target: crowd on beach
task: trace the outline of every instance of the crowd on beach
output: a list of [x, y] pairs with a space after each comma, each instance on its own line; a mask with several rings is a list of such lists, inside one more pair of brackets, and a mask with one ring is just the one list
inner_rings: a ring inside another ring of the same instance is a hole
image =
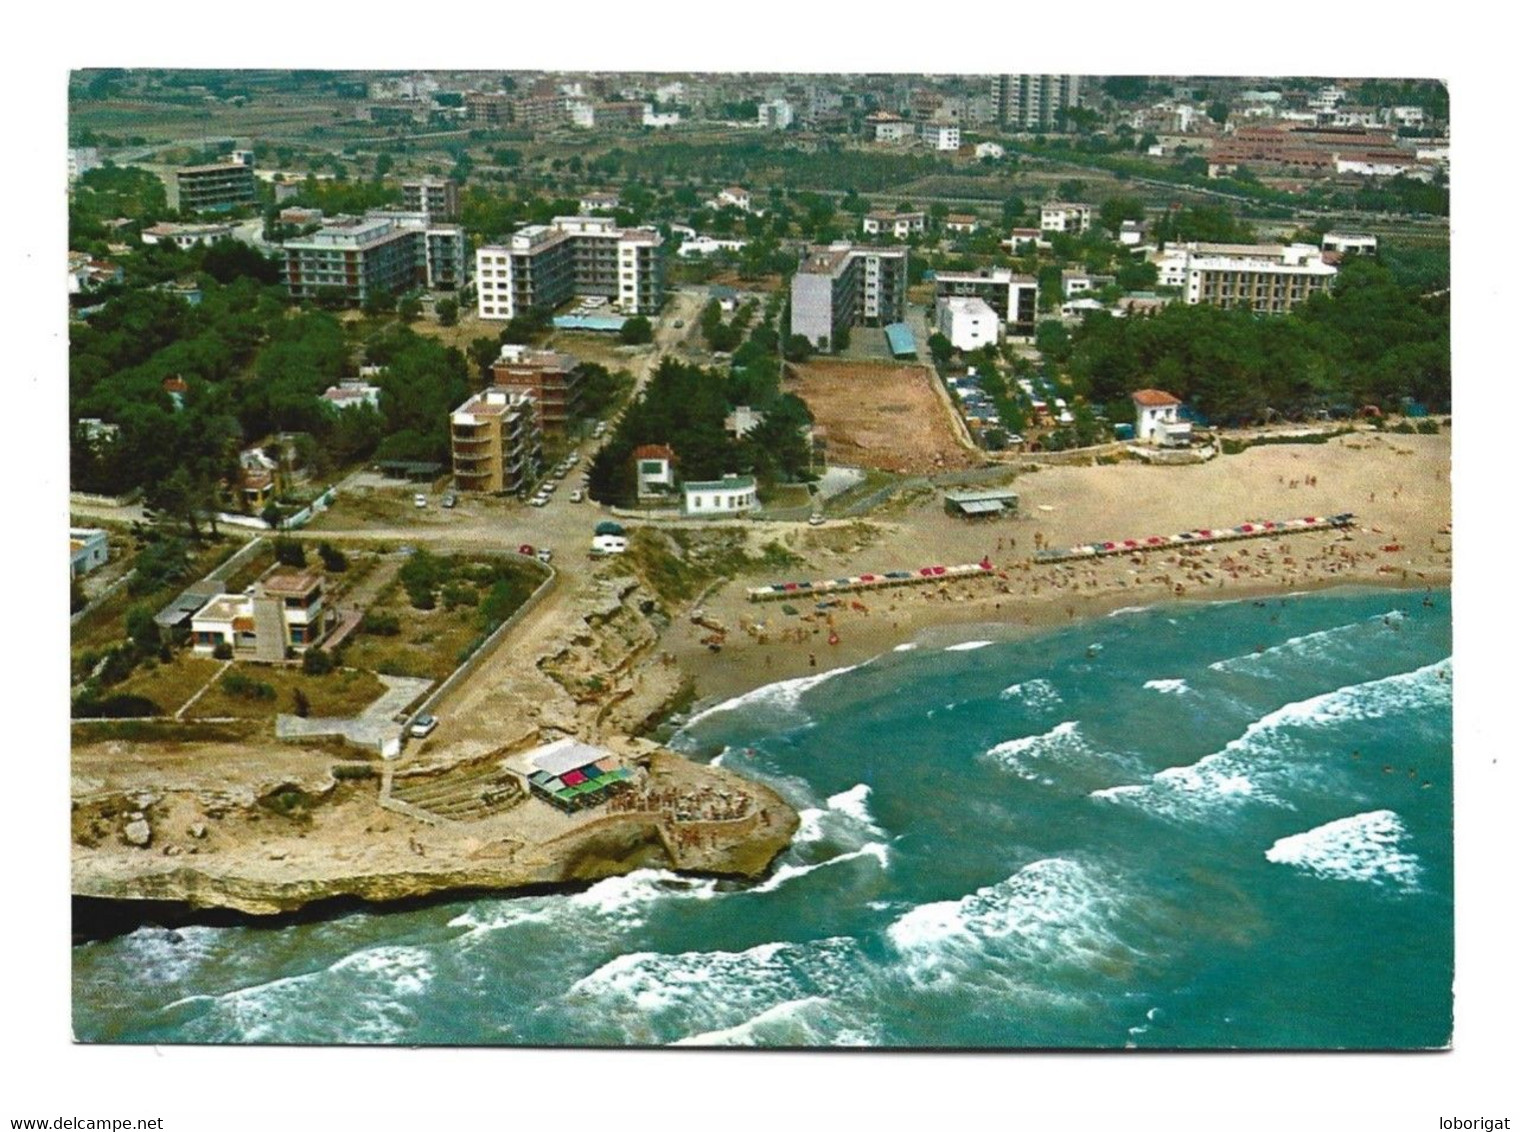
[[707, 822], [736, 820], [748, 816], [752, 807], [752, 800], [746, 792], [725, 790], [707, 786], [685, 789], [658, 789], [620, 792], [609, 799], [608, 810], [614, 813], [656, 813], [670, 818], [677, 822]]

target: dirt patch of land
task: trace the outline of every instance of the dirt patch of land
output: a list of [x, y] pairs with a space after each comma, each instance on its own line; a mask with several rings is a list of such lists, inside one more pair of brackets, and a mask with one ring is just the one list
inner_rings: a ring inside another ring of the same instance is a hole
[[978, 462], [973, 454], [962, 447], [951, 423], [947, 404], [934, 387], [935, 377], [927, 367], [889, 363], [821, 361], [787, 367], [787, 390], [796, 393], [809, 405], [817, 423], [826, 429], [831, 462], [899, 473], [919, 474], [972, 467]]

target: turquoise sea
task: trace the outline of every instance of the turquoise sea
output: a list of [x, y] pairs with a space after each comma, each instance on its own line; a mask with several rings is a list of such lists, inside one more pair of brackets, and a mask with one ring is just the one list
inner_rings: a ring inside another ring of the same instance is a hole
[[857, 667], [771, 686], [692, 716], [672, 744], [771, 783], [803, 813], [800, 835], [766, 879], [750, 886], [644, 870], [576, 892], [468, 900], [269, 927], [150, 927], [73, 948], [75, 1034], [83, 1041], [549, 1044], [711, 1043], [793, 1046], [1398, 1048], [1444, 1046], [1451, 1036], [1453, 965], [1450, 592], [1338, 591], [1290, 598], [1127, 611], [1036, 637], [904, 648]]

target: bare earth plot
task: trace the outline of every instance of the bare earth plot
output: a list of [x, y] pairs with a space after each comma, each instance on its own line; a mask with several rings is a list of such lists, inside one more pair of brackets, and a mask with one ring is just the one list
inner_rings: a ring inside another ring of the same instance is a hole
[[787, 390], [800, 396], [813, 412], [816, 423], [826, 428], [830, 462], [900, 473], [926, 473], [971, 467], [978, 461], [962, 447], [950, 421], [948, 406], [933, 386], [933, 373], [923, 366], [880, 363], [822, 361], [788, 367]]

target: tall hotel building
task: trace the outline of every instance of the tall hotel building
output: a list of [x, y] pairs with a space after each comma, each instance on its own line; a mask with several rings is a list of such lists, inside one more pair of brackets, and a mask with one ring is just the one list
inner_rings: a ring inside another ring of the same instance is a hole
[[304, 238], [284, 243], [283, 279], [291, 298], [314, 298], [341, 290], [345, 302], [361, 303], [378, 291], [398, 295], [419, 287], [441, 290], [455, 289], [466, 284], [468, 260], [464, 230], [458, 225], [432, 223], [426, 213], [371, 212], [361, 219], [333, 223]]
[[1041, 131], [1055, 129], [1059, 124], [1058, 111], [1080, 105], [1081, 77], [1074, 75], [998, 75], [991, 79], [991, 95], [995, 120], [1010, 129]]
[[478, 314], [483, 319], [509, 320], [535, 307], [551, 309], [575, 296], [607, 298], [623, 315], [649, 315], [658, 310], [665, 298], [665, 282], [662, 237], [654, 228], [620, 228], [612, 217], [556, 217], [550, 224], [525, 227], [512, 235], [505, 244], [483, 246], [476, 251]]
[[907, 248], [898, 247], [875, 248], [840, 243], [809, 248], [791, 282], [791, 333], [806, 337], [817, 349], [831, 350], [840, 330], [850, 326], [884, 326], [904, 319], [907, 285]]

